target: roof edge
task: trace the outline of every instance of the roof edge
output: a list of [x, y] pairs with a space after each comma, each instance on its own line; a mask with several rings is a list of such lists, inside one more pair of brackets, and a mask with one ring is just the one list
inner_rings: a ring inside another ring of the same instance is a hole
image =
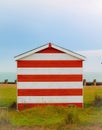
[[54, 44], [52, 44], [52, 47], [57, 49], [68, 54], [73, 56], [82, 60], [85, 60], [87, 58], [85, 56], [81, 55], [70, 50], [66, 49], [62, 47], [60, 47]]
[[48, 45], [49, 44], [44, 45], [29, 51], [23, 53], [14, 57], [14, 60], [22, 59], [23, 58], [37, 52], [43, 50], [41, 49], [45, 49], [49, 46]]
[[37, 48], [34, 49], [21, 54], [14, 57], [14, 61], [15, 59], [16, 61], [30, 55], [37, 52], [47, 48], [50, 47], [52, 47], [66, 53], [75, 57], [79, 59], [84, 61], [86, 58], [86, 57], [72, 51], [64, 48], [51, 43], [47, 43], [49, 44], [46, 44]]

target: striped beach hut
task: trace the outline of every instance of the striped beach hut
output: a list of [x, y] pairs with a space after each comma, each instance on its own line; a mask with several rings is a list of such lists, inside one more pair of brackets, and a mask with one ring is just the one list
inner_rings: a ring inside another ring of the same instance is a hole
[[85, 57], [69, 50], [63, 48], [51, 43], [47, 44], [32, 50], [24, 53], [15, 57], [15, 59], [17, 63], [17, 108], [18, 110], [22, 110], [26, 108], [32, 107], [40, 105], [40, 106], [49, 105], [57, 105], [57, 106], [61, 105], [66, 106], [71, 105], [75, 105], [79, 107], [83, 107], [83, 62], [85, 59]]

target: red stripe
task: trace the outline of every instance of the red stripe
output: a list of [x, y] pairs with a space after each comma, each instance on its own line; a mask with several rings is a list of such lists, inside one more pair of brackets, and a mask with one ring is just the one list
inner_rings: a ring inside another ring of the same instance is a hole
[[81, 96], [82, 94], [82, 89], [18, 89], [18, 96]]
[[18, 82], [62, 82], [69, 81], [73, 81], [77, 82], [82, 81], [82, 75], [19, 75], [17, 76]]
[[35, 67], [50, 67], [48, 68], [53, 67], [82, 67], [82, 61], [80, 60], [55, 60], [57, 61], [51, 60], [19, 60], [21, 61], [17, 61], [17, 66], [18, 68], [21, 67], [19, 68], [26, 67], [26, 68], [29, 67], [27, 68], [32, 67], [30, 68]]
[[49, 48], [47, 48], [37, 52], [35, 53], [65, 53], [61, 51], [53, 48], [49, 45]]
[[45, 104], [44, 102], [44, 104], [38, 103], [40, 104], [35, 103], [37, 104], [30, 103], [22, 104], [24, 103], [20, 103], [16, 104], [18, 105], [18, 110], [22, 110], [28, 108], [42, 106], [48, 106], [46, 105], [53, 106], [76, 106], [82, 108], [83, 104], [84, 103], [49, 103]]

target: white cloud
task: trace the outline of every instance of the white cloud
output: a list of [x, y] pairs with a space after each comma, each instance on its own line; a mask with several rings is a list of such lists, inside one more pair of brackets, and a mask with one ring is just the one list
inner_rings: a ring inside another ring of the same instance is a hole
[[[4, 21], [8, 21], [9, 18], [12, 21], [10, 18], [11, 17], [15, 18], [16, 20], [21, 19], [20, 21], [22, 21], [22, 19], [26, 19], [23, 21], [26, 21], [28, 25], [27, 26], [34, 24], [30, 21], [38, 22], [37, 23], [40, 21], [43, 21], [43, 25], [44, 23], [48, 24], [49, 22], [54, 20], [54, 24], [57, 18], [57, 23], [60, 23], [60, 20], [62, 24], [68, 26], [68, 23], [75, 23], [72, 25], [76, 27], [73, 28], [78, 28], [77, 30], [87, 29], [83, 31], [87, 31], [88, 27], [91, 31], [93, 28], [100, 29], [102, 25], [101, 22], [102, 24], [102, 1], [100, 0], [49, 0], [51, 1], [47, 0], [1, 0], [0, 3], [0, 10], [1, 20], [4, 19]], [[46, 20], [50, 19], [49, 20], [49, 21]], [[8, 20], [7, 18], [8, 16]]]
[[87, 51], [79, 51], [77, 52], [85, 56], [86, 56], [86, 61], [84, 61], [84, 71], [87, 72], [102, 72], [102, 50], [91, 50]]
[[[33, 12], [36, 8], [38, 11], [42, 10], [42, 8], [45, 10], [57, 11], [61, 13], [61, 12], [68, 13], [69, 13], [82, 14], [82, 15], [86, 13], [87, 15], [87, 13], [95, 15], [102, 14], [102, 0], [49, 0], [51, 1], [47, 0], [1, 0], [0, 3], [0, 8], [11, 9], [9, 8], [13, 9], [12, 8], [16, 10], [16, 9], [20, 10], [24, 10], [26, 12], [30, 10], [33, 10]], [[71, 12], [67, 12], [70, 11], [71, 11]]]

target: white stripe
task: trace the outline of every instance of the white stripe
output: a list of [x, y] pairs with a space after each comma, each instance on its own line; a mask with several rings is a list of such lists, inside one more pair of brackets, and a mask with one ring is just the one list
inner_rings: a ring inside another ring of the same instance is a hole
[[67, 54], [61, 53], [57, 54], [47, 53], [45, 54], [41, 53], [43, 54], [38, 54], [30, 55], [19, 60], [77, 60], [79, 59], [75, 57]]
[[83, 96], [18, 96], [18, 103], [82, 103], [83, 101]]
[[18, 69], [17, 73], [20, 74], [82, 74], [82, 68], [18, 68]]
[[17, 84], [17, 88], [20, 89], [55, 89], [53, 88], [57, 89], [55, 88], [61, 89], [63, 89], [66, 88], [64, 89], [68, 88], [72, 89], [76, 88], [80, 88], [78, 89], [83, 88], [83, 86], [82, 82], [18, 82]]

